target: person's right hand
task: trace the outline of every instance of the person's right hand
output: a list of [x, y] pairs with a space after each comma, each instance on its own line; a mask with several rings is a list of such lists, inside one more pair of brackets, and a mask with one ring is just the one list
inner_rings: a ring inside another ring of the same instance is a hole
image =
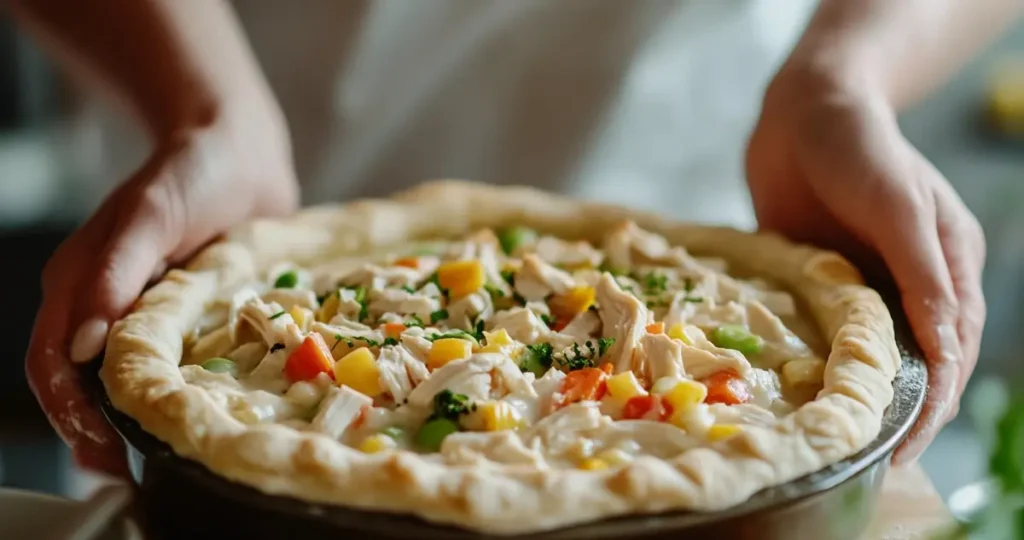
[[141, 169], [114, 191], [91, 218], [59, 247], [46, 265], [42, 275], [43, 301], [37, 315], [26, 360], [26, 371], [30, 385], [52, 425], [71, 448], [80, 466], [120, 476], [127, 472], [122, 442], [81, 389], [76, 363], [90, 361], [102, 351], [110, 325], [125, 314], [147, 283], [230, 227], [252, 217], [282, 215], [293, 211], [298, 203], [298, 192], [286, 130], [280, 123], [242, 126], [221, 121], [164, 139]]

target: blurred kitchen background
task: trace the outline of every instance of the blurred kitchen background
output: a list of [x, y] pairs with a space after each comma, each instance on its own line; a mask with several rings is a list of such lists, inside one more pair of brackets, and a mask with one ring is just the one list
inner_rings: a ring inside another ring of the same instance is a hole
[[[110, 178], [98, 178], [98, 160], [133, 155], [137, 149], [99, 149], [89, 116], [78, 107], [73, 92], [41, 51], [6, 19], [0, 19], [0, 266], [6, 314], [0, 332], [0, 484], [82, 498], [95, 486], [91, 478], [75, 470], [26, 387], [22, 363], [39, 297], [39, 275], [46, 259], [68, 233], [95, 208], [111, 184]], [[974, 60], [953, 82], [901, 118], [906, 135], [954, 184], [987, 231], [989, 262], [984, 281], [990, 311], [977, 377], [1024, 378], [1024, 331], [1024, 283], [1020, 273], [1024, 263], [1024, 144], [989, 129], [983, 112], [990, 94], [993, 71], [1007, 59], [1024, 57], [1024, 27], [1018, 27], [982, 56]], [[942, 433], [922, 461], [943, 496], [983, 475], [986, 458], [965, 414]]]

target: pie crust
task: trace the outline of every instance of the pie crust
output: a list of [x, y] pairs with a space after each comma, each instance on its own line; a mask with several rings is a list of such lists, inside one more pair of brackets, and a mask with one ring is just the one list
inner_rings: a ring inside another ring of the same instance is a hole
[[[892, 382], [900, 365], [891, 316], [877, 293], [864, 285], [859, 272], [838, 254], [792, 243], [777, 235], [679, 223], [639, 211], [566, 198], [530, 188], [491, 186], [447, 179], [426, 183], [387, 199], [358, 201], [344, 205], [311, 207], [285, 220], [260, 220], [238, 228], [194, 258], [184, 269], [173, 270], [142, 296], [131, 313], [111, 328], [100, 375], [112, 403], [183, 457], [200, 462], [218, 475], [272, 494], [360, 509], [412, 514], [428, 520], [498, 534], [529, 533], [622, 515], [680, 510], [715, 511], [740, 503], [760, 489], [789, 481], [855, 454], [878, 435], [883, 412], [893, 397]], [[450, 238], [484, 227], [524, 225], [565, 238], [597, 241], [604, 232], [626, 219], [696, 254], [719, 257], [782, 285], [804, 306], [831, 347], [819, 396], [770, 426], [754, 426], [713, 446], [690, 449], [668, 461], [645, 456], [619, 468], [593, 471], [498, 464], [484, 459], [473, 465], [448, 466], [408, 451], [365, 454], [323, 435], [276, 424], [246, 425], [234, 419], [202, 389], [185, 382], [179, 369], [185, 338], [196, 326], [215, 291], [252, 280], [280, 260], [310, 265], [413, 239]]]

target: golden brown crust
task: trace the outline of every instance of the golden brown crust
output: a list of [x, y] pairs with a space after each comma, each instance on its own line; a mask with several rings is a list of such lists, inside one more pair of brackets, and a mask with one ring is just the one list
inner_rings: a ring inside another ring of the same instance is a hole
[[[183, 456], [198, 461], [218, 474], [269, 493], [359, 508], [410, 513], [434, 521], [502, 534], [531, 532], [624, 514], [684, 509], [715, 510], [737, 504], [762, 488], [791, 480], [854, 454], [877, 436], [883, 411], [892, 400], [892, 381], [900, 363], [889, 312], [876, 292], [864, 286], [858, 272], [839, 255], [792, 243], [777, 235], [676, 223], [647, 213], [569, 199], [528, 188], [500, 188], [460, 181], [430, 182], [387, 199], [310, 208], [287, 220], [251, 222], [203, 252], [184, 270], [174, 270], [143, 296], [134, 312], [112, 327], [101, 376], [113, 404]], [[598, 240], [601, 234], [626, 218], [695, 253], [717, 256], [779, 282], [802, 300], [832, 347], [819, 397], [769, 427], [752, 427], [710, 448], [694, 448], [668, 461], [643, 457], [617, 470], [539, 470], [487, 462], [474, 466], [445, 466], [408, 452], [364, 454], [320, 434], [298, 431], [279, 425], [248, 426], [235, 420], [198, 388], [186, 384], [179, 370], [184, 338], [196, 324], [215, 290], [254, 279], [271, 264], [284, 259], [306, 265], [415, 238], [451, 237], [479, 228], [519, 223], [568, 238]]]

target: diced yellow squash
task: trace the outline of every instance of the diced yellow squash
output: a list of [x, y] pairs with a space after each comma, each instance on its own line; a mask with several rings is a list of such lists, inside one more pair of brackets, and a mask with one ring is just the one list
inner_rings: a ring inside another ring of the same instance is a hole
[[594, 304], [596, 296], [594, 288], [589, 286], [577, 286], [561, 294], [554, 296], [550, 301], [549, 305], [553, 314], [558, 318], [564, 320], [570, 320], [576, 316], [586, 311]]
[[692, 346], [693, 344], [689, 337], [685, 334], [684, 327], [683, 323], [675, 323], [668, 329], [667, 334], [669, 338], [681, 340], [684, 344]]
[[492, 402], [482, 405], [480, 413], [483, 419], [484, 428], [487, 431], [514, 430], [520, 427], [522, 420], [518, 411], [508, 403], [503, 401]]
[[452, 361], [467, 358], [472, 354], [472, 342], [468, 340], [457, 338], [443, 338], [434, 341], [428, 356], [428, 367], [435, 369], [439, 368]]
[[454, 300], [464, 297], [484, 287], [486, 277], [483, 266], [478, 260], [463, 260], [443, 263], [438, 269], [437, 274], [440, 287], [449, 291], [449, 297]]
[[590, 457], [592, 458], [587, 458], [581, 461], [578, 467], [583, 470], [603, 470], [609, 468], [609, 463], [602, 459], [595, 457]]
[[323, 322], [327, 322], [337, 314], [337, 311], [340, 304], [340, 299], [338, 294], [336, 291], [330, 294], [324, 301], [316, 314], [317, 320]]
[[376, 397], [382, 393], [380, 382], [380, 372], [373, 354], [367, 347], [359, 347], [338, 360], [334, 366], [335, 381], [339, 386], [344, 385], [370, 397]]
[[638, 396], [648, 395], [647, 393], [632, 371], [626, 371], [611, 376], [607, 378], [606, 383], [608, 392], [618, 403], [623, 404], [631, 398]]
[[370, 454], [376, 453], [397, 447], [397, 443], [393, 438], [383, 434], [375, 434], [364, 438], [359, 447], [362, 452]]
[[702, 403], [707, 396], [707, 387], [699, 382], [686, 379], [680, 381], [668, 392], [664, 396], [667, 402], [672, 406], [674, 411], [683, 411], [698, 404]]
[[735, 435], [741, 431], [741, 427], [734, 424], [716, 424], [709, 427], [707, 433], [707, 437], [710, 441], [714, 442], [726, 439]]
[[634, 457], [626, 451], [616, 448], [612, 448], [600, 451], [595, 457], [603, 461], [611, 466], [616, 466], [625, 464], [633, 461]]
[[310, 324], [313, 318], [313, 312], [309, 309], [294, 305], [289, 311], [289, 313], [295, 322], [295, 323], [303, 332], [307, 332]]

